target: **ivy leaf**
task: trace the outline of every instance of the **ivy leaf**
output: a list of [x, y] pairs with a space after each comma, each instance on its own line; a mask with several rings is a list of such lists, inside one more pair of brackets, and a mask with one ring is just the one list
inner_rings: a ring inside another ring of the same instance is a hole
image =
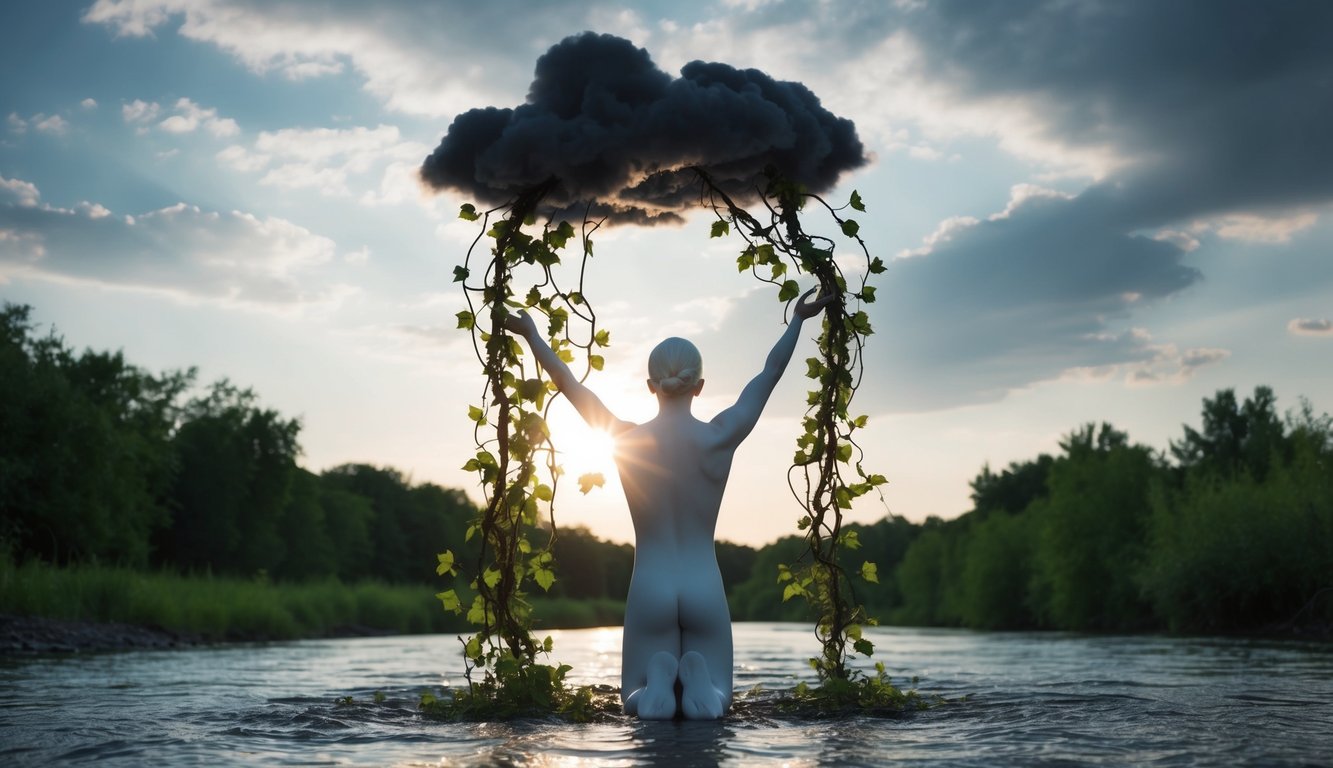
[[468, 416], [470, 420], [480, 425], [484, 425], [486, 422], [486, 416], [484, 411], [480, 407], [470, 405], [468, 411]]
[[436, 597], [441, 600], [444, 610], [457, 614], [462, 612], [461, 604], [458, 596], [453, 589], [436, 594]]
[[[472, 636], [467, 642], [465, 646], [465, 653], [466, 657], [475, 661], [481, 659], [482, 653], [480, 639], [476, 636]], [[482, 623], [479, 621], [476, 623]]]
[[748, 247], [737, 257], [737, 262], [738, 272], [743, 272], [751, 268], [754, 264], [754, 251], [753, 247]]
[[464, 203], [460, 207], [458, 218], [468, 221], [477, 221], [480, 217], [476, 210], [474, 205], [470, 203]]
[[844, 235], [848, 237], [855, 237], [859, 231], [859, 225], [855, 220], [847, 219], [842, 222], [841, 229]]
[[592, 369], [600, 371], [603, 370], [604, 364], [604, 357], [600, 355], [590, 354], [588, 357], [588, 361], [589, 365]]
[[610, 344], [610, 335], [609, 330], [603, 329], [602, 330], [598, 330], [594, 336], [594, 344], [601, 347], [608, 347]]
[[883, 261], [880, 257], [873, 258], [869, 267], [870, 274], [879, 274], [884, 272], [886, 268]]
[[853, 646], [856, 652], [864, 656], [869, 656], [873, 655], [874, 646], [870, 641], [863, 638], [854, 641]]
[[470, 330], [475, 327], [475, 318], [472, 312], [464, 310], [457, 313], [456, 316], [458, 321], [457, 325], [457, 329]]
[[446, 552], [437, 555], [438, 563], [436, 571], [438, 575], [444, 575], [447, 573], [451, 575], [456, 575], [456, 568], [454, 564], [454, 554], [449, 550], [444, 551]]
[[862, 199], [857, 190], [853, 190], [849, 203], [850, 207], [858, 211], [863, 212], [866, 210], [863, 203]]
[[492, 568], [487, 568], [483, 574], [483, 580], [487, 587], [494, 588], [499, 582], [501, 575], [499, 570]]
[[550, 588], [554, 583], [556, 579], [553, 571], [545, 568], [540, 568], [535, 570], [533, 576], [538, 585], [545, 591], [549, 591]]
[[729, 225], [727, 221], [723, 220], [717, 220], [711, 225], [710, 238], [716, 238], [725, 236], [729, 234]]
[[782, 601], [785, 603], [795, 596], [806, 594], [805, 589], [797, 582], [791, 582], [784, 588]]
[[787, 280], [782, 285], [779, 292], [778, 300], [784, 302], [789, 301], [798, 297], [800, 292], [798, 283], [794, 280]]
[[538, 484], [535, 488], [533, 494], [538, 500], [550, 502], [553, 497], [552, 489], [548, 485], [542, 484]]
[[861, 574], [862, 578], [869, 582], [878, 583], [877, 565], [869, 561], [864, 561], [861, 567]]
[[603, 474], [599, 472], [582, 474], [578, 479], [581, 493], [586, 495], [595, 487], [603, 487], [605, 482]]
[[453, 282], [461, 282], [467, 279], [470, 273], [468, 269], [464, 267], [455, 265], [453, 269]]

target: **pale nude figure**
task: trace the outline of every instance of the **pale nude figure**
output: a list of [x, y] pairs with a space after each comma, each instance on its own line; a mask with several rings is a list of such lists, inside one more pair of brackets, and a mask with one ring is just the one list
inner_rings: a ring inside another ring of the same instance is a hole
[[811, 299], [812, 289], [798, 301], [792, 321], [767, 357], [763, 370], [745, 386], [735, 404], [704, 423], [691, 414], [691, 404], [703, 387], [701, 358], [693, 343], [669, 337], [650, 354], [648, 388], [658, 399], [658, 416], [640, 425], [619, 419], [557, 358], [526, 313], [509, 316], [505, 327], [526, 339], [540, 365], [588, 424], [609, 433], [616, 442], [616, 462], [635, 530], [636, 545], [633, 571], [627, 599], [622, 650], [621, 695], [625, 713], [645, 719], [717, 719], [728, 709], [732, 698], [733, 652], [730, 616], [713, 544], [718, 512], [736, 448], [752, 430], [792, 355], [804, 320], [817, 315], [834, 297]]

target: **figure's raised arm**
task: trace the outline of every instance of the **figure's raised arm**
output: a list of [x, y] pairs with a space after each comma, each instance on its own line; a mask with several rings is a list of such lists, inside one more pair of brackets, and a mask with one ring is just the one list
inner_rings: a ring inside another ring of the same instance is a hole
[[769, 353], [763, 369], [745, 387], [734, 405], [720, 413], [712, 420], [712, 424], [722, 430], [724, 442], [732, 446], [738, 445], [753, 430], [766, 403], [792, 357], [804, 321], [815, 316], [836, 299], [836, 294], [823, 295], [810, 299], [817, 289], [812, 288], [800, 298], [787, 328]]
[[582, 383], [551, 348], [541, 334], [532, 318], [526, 312], [521, 311], [506, 316], [505, 329], [525, 339], [538, 363], [546, 372], [562, 394], [566, 396], [579, 414], [591, 427], [607, 431], [612, 436], [633, 426], [630, 422], [621, 421], [604, 405], [598, 396]]

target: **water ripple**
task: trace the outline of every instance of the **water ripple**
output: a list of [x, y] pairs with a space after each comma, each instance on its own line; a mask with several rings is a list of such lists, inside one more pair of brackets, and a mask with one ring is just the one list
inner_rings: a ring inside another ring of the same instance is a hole
[[[562, 766], [711, 765], [865, 766], [890, 764], [978, 766], [1001, 763], [1196, 766], [1327, 764], [1333, 744], [1333, 649], [1325, 644], [1235, 640], [984, 633], [876, 628], [872, 637], [889, 669], [919, 676], [918, 689], [953, 701], [891, 721], [860, 716], [808, 722], [791, 718], [776, 707], [779, 692], [811, 677], [804, 660], [817, 649], [806, 626], [738, 624], [736, 632], [738, 698], [734, 713], [720, 723], [643, 723], [625, 717], [587, 726], [535, 721], [459, 724], [424, 718], [415, 706], [421, 692], [464, 683], [456, 638], [452, 636], [356, 639], [0, 661], [0, 764], [17, 766], [92, 761], [114, 765], [517, 765]], [[619, 629], [554, 632], [558, 660], [573, 664], [576, 683], [613, 683], [618, 674]]]

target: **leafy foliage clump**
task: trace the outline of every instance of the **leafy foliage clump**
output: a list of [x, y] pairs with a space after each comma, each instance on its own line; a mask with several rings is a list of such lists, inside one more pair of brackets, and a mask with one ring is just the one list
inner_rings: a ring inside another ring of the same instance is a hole
[[464, 689], [451, 690], [441, 697], [427, 691], [420, 696], [419, 709], [430, 716], [453, 720], [504, 720], [525, 717], [544, 717], [555, 715], [573, 722], [582, 723], [611, 719], [621, 711], [620, 701], [614, 690], [582, 686], [572, 687], [566, 684], [565, 676], [571, 669], [570, 665], [523, 664], [512, 658], [497, 662], [493, 675]]
[[781, 703], [783, 709], [791, 713], [809, 717], [826, 717], [853, 713], [880, 716], [897, 716], [908, 712], [926, 709], [930, 704], [915, 690], [903, 691], [892, 684], [882, 662], [876, 662], [873, 676], [852, 670], [846, 677], [824, 679], [816, 688], [801, 682]]

